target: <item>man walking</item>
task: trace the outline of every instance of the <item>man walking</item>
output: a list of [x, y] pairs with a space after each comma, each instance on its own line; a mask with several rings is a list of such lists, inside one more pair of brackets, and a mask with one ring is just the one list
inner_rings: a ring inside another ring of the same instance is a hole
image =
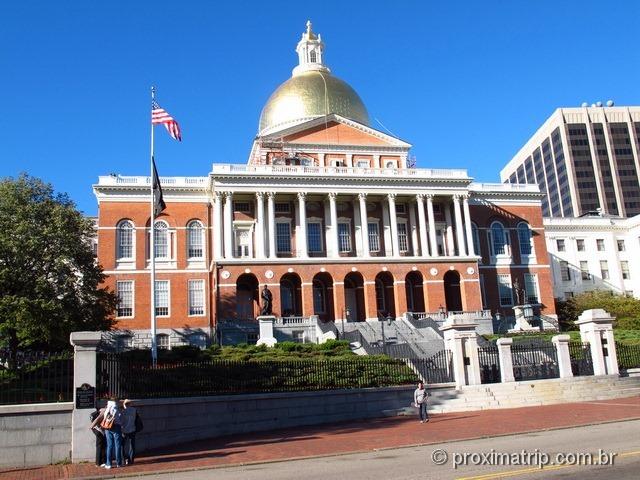
[[419, 411], [420, 423], [424, 423], [429, 421], [427, 410], [427, 393], [424, 387], [424, 383], [419, 381], [418, 386], [414, 392], [414, 402]]

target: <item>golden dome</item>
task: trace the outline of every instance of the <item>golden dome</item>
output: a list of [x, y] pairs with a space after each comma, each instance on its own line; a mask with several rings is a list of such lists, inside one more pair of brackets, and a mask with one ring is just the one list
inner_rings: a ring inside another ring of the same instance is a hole
[[369, 122], [369, 116], [365, 106], [358, 94], [347, 83], [332, 75], [328, 71], [310, 70], [298, 73], [281, 85], [271, 96], [262, 110], [259, 127], [259, 135], [267, 134], [277, 129], [284, 128], [305, 121], [334, 113], [368, 126]]

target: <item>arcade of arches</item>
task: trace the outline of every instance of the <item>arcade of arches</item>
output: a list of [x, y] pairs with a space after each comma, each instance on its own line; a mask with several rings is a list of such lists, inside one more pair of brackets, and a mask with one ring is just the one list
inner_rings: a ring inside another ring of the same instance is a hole
[[362, 321], [391, 316], [396, 319], [406, 312], [434, 312], [445, 307], [447, 311], [482, 310], [479, 281], [476, 269], [468, 264], [457, 265], [392, 268], [369, 265], [365, 272], [353, 268], [330, 269], [319, 268], [315, 271], [310, 265], [298, 272], [278, 266], [260, 271], [238, 271], [235, 277], [230, 267], [225, 273], [227, 280], [219, 283], [219, 296], [217, 300], [218, 320], [250, 320], [258, 317], [260, 310], [260, 291], [266, 284], [273, 297], [273, 315], [281, 317], [317, 315], [323, 322], [344, 319], [351, 321]]

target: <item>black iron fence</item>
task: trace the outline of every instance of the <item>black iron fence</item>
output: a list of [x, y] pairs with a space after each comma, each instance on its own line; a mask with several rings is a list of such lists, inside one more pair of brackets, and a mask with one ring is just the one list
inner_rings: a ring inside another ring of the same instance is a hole
[[73, 352], [50, 353], [46, 352], [23, 351], [16, 354], [11, 354], [7, 352], [0, 352], [0, 404], [16, 404], [64, 402], [73, 400]]
[[419, 379], [414, 371], [402, 360], [360, 357], [350, 359], [261, 361], [189, 360], [161, 363], [154, 367], [147, 361], [128, 359], [126, 355], [103, 353], [98, 358], [97, 384], [99, 397], [140, 398], [151, 398], [232, 394], [321, 390], [375, 387], [414, 384]]
[[494, 345], [487, 346], [478, 348], [478, 354], [480, 369], [481, 383], [485, 384], [488, 383], [499, 383], [501, 380], [501, 373], [500, 368], [498, 347]]
[[634, 368], [640, 368], [640, 345], [623, 344], [616, 341], [616, 350], [618, 361], [619, 368], [623, 370]]
[[411, 365], [419, 372], [421, 376], [428, 384], [441, 383], [450, 383], [455, 382], [453, 367], [452, 352], [449, 350], [443, 350], [428, 358], [416, 358], [406, 359], [407, 363]]
[[575, 341], [577, 342], [569, 342], [569, 349], [572, 371], [574, 376], [584, 376], [593, 375], [594, 373], [590, 344], [587, 342], [584, 343]]
[[557, 378], [559, 377], [556, 347], [550, 342], [541, 342], [530, 344], [520, 344], [514, 343], [511, 348], [514, 373], [515, 381]]

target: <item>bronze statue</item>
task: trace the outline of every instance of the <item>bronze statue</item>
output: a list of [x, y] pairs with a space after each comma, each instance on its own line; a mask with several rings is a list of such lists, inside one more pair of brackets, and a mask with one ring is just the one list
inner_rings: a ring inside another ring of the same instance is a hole
[[272, 315], [272, 294], [265, 284], [261, 295], [262, 303], [262, 307], [260, 313], [261, 316], [268, 315]]

